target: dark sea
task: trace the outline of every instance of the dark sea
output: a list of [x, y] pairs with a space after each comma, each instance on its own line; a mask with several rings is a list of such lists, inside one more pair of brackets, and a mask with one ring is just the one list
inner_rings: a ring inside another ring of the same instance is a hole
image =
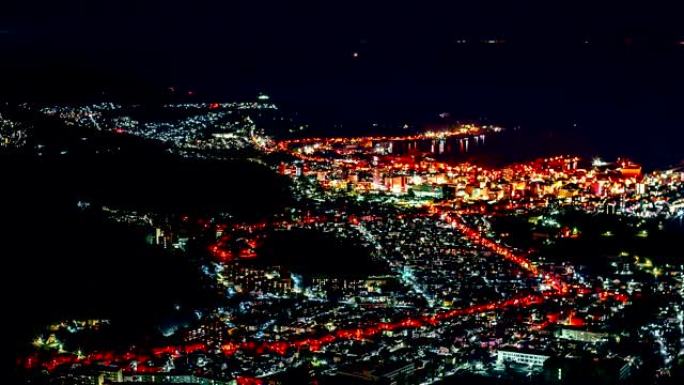
[[412, 2], [348, 2], [329, 11], [328, 7], [284, 2], [214, 2], [211, 6], [181, 2], [131, 2], [74, 2], [58, 3], [45, 1], [43, 6], [18, 1], [0, 15], [0, 100], [52, 102], [118, 100], [140, 102], [163, 99], [219, 101], [254, 98], [259, 91], [324, 134], [353, 134], [409, 126], [416, 128], [433, 123], [439, 113], [447, 112], [454, 121], [490, 122], [509, 128], [520, 128], [522, 146], [500, 147], [501, 151], [566, 152], [606, 157], [627, 156], [649, 167], [663, 167], [684, 160], [684, 37], [681, 2], [575, 2], [561, 6], [551, 2], [442, 2], [430, 5]]
[[[452, 122], [473, 122], [498, 125], [517, 132], [504, 143], [492, 147], [492, 151], [531, 156], [562, 152], [610, 159], [624, 155], [650, 168], [668, 166], [684, 160], [684, 37], [679, 20], [666, 25], [654, 19], [643, 20], [645, 31], [603, 28], [603, 19], [592, 20], [602, 27], [599, 31], [586, 30], [579, 24], [546, 25], [548, 33], [508, 26], [501, 44], [487, 44], [444, 15], [444, 23], [382, 28], [375, 18], [361, 38], [350, 38], [352, 26], [318, 25], [317, 32], [290, 24], [267, 36], [254, 35], [251, 29], [237, 31], [223, 43], [207, 38], [200, 31], [175, 40], [162, 39], [151, 47], [132, 33], [108, 38], [119, 48], [114, 53], [106, 44], [74, 45], [55, 52], [56, 37], [43, 32], [40, 38], [19, 32], [0, 36], [0, 46], [8, 59], [0, 64], [0, 101], [86, 102], [108, 100], [131, 102], [254, 100], [259, 93], [267, 93], [283, 112], [312, 127], [307, 132], [313, 135], [353, 135], [401, 131], [404, 126], [414, 131], [442, 123], [440, 114]], [[458, 35], [469, 37], [463, 45]], [[241, 43], [230, 43], [239, 36]], [[498, 26], [485, 24], [486, 29]]]
[[[487, 142], [486, 150], [494, 157], [513, 160], [546, 155], [568, 154], [609, 159], [628, 157], [642, 164], [648, 169], [667, 167], [684, 159], [684, 46], [658, 47], [605, 46], [593, 48], [576, 46], [551, 47], [521, 46], [454, 49], [443, 55], [426, 54], [420, 58], [409, 57], [402, 60], [395, 56], [372, 57], [357, 66], [339, 68], [325, 73], [303, 74], [296, 70], [284, 79], [269, 78], [270, 72], [257, 81], [259, 90], [269, 94], [274, 102], [311, 124], [313, 133], [323, 135], [356, 135], [370, 133], [391, 133], [413, 131], [456, 122], [471, 122], [503, 126], [508, 133]], [[210, 96], [212, 87], [206, 87]]]

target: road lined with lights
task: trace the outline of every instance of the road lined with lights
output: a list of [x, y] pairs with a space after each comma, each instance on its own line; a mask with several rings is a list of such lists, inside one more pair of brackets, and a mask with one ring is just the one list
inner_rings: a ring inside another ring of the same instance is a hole
[[[456, 309], [444, 310], [415, 317], [409, 317], [393, 322], [377, 322], [354, 328], [338, 329], [321, 336], [287, 340], [260, 342], [252, 341], [228, 342], [212, 347], [202, 343], [152, 348], [149, 354], [130, 352], [120, 354], [112, 352], [97, 352], [86, 355], [68, 353], [60, 354], [43, 362], [35, 355], [29, 357], [23, 362], [26, 368], [42, 367], [51, 372], [62, 365], [79, 364], [88, 365], [96, 363], [107, 365], [115, 363], [128, 363], [124, 370], [133, 373], [159, 373], [164, 371], [163, 367], [146, 365], [151, 359], [165, 357], [177, 358], [185, 354], [220, 352], [226, 356], [231, 356], [239, 352], [256, 355], [269, 354], [285, 355], [294, 350], [320, 351], [323, 346], [339, 341], [352, 340], [365, 340], [376, 336], [384, 332], [437, 326], [441, 323], [457, 318], [513, 308], [524, 308], [540, 304], [550, 298], [568, 295], [567, 285], [558, 277], [547, 273], [542, 275], [540, 271], [532, 262], [507, 247], [483, 237], [480, 233], [469, 227], [456, 215], [443, 213], [440, 217], [462, 233], [471, 241], [514, 263], [534, 275], [543, 276], [546, 281], [551, 283], [552, 290], [509, 299]], [[240, 385], [260, 385], [264, 383], [260, 378], [248, 376], [236, 376], [236, 382]], [[598, 294], [600, 299], [604, 299], [613, 294], [604, 291]], [[616, 294], [623, 303], [628, 299], [622, 294]], [[582, 292], [592, 292], [586, 288], [582, 288]]]
[[[372, 338], [384, 332], [437, 326], [442, 323], [458, 318], [513, 308], [525, 308], [540, 304], [549, 298], [566, 296], [569, 292], [569, 286], [558, 276], [549, 272], [544, 272], [527, 258], [509, 247], [485, 237], [477, 230], [469, 226], [458, 213], [440, 208], [433, 208], [434, 219], [447, 223], [457, 230], [470, 241], [515, 264], [547, 284], [550, 289], [539, 293], [510, 298], [505, 300], [448, 310], [444, 309], [391, 322], [375, 322], [352, 328], [341, 328], [322, 335], [287, 340], [265, 341], [233, 341], [225, 342], [218, 346], [211, 346], [201, 343], [157, 347], [145, 352], [139, 351], [131, 351], [123, 353], [107, 352], [96, 352], [85, 355], [70, 353], [61, 353], [47, 360], [41, 360], [36, 353], [23, 361], [26, 368], [42, 367], [50, 372], [61, 366], [75, 364], [90, 365], [95, 363], [109, 365], [114, 363], [123, 364], [124, 372], [137, 373], [157, 373], [166, 371], [163, 366], [151, 366], [147, 363], [156, 358], [169, 357], [174, 358], [193, 353], [221, 353], [226, 356], [231, 356], [239, 352], [252, 355], [273, 354], [284, 356], [291, 352], [300, 350], [319, 351], [326, 345], [336, 342], [348, 340], [364, 340]], [[293, 226], [337, 220], [338, 218], [306, 216], [297, 221], [282, 221], [271, 223], [270, 226], [289, 228]], [[214, 257], [225, 262], [230, 261], [222, 247], [226, 240], [227, 234], [209, 248]], [[269, 228], [267, 223], [234, 225], [232, 230], [243, 230], [251, 233]], [[264, 383], [259, 377], [239, 376], [236, 380], [239, 385], [255, 385]], [[599, 291], [599, 299], [604, 300], [612, 295], [621, 302], [625, 302], [629, 299], [623, 294]], [[581, 286], [573, 285], [574, 292], [584, 294], [592, 293], [593, 290]], [[359, 225], [359, 220], [354, 217], [345, 219], [354, 225]], [[255, 245], [248, 242], [250, 249]], [[546, 327], [549, 323], [539, 326]], [[249, 257], [253, 257], [250, 250]]]
[[[319, 351], [323, 346], [334, 342], [348, 340], [364, 340], [378, 335], [382, 332], [436, 326], [443, 322], [461, 317], [518, 307], [522, 308], [540, 304], [549, 298], [567, 294], [567, 289], [558, 277], [546, 278], [558, 283], [551, 290], [538, 294], [532, 294], [489, 303], [448, 310], [443, 310], [414, 317], [409, 317], [393, 322], [383, 322], [371, 323], [360, 327], [339, 329], [321, 336], [289, 340], [261, 342], [252, 341], [230, 342], [223, 343], [220, 347], [210, 347], [202, 343], [158, 347], [150, 349], [149, 354], [130, 352], [121, 353], [109, 352], [97, 352], [86, 355], [63, 353], [43, 362], [34, 354], [23, 361], [26, 368], [42, 367], [51, 372], [59, 366], [77, 363], [87, 365], [98, 363], [109, 365], [115, 363], [128, 363], [125, 372], [150, 373], [163, 372], [163, 367], [146, 365], [151, 359], [165, 356], [176, 357], [197, 352], [208, 353], [220, 351], [227, 356], [231, 356], [240, 351], [244, 353], [258, 355], [270, 353], [285, 355], [292, 350], [306, 349], [312, 351]], [[439, 217], [449, 223], [474, 243], [478, 244], [514, 263], [534, 275], [540, 275], [539, 269], [526, 258], [515, 253], [512, 249], [487, 239], [461, 221], [459, 217], [444, 213]], [[257, 384], [261, 383], [258, 379], [250, 377], [240, 377], [239, 384]], [[323, 219], [308, 217], [301, 223], [305, 223]], [[251, 229], [263, 229], [266, 224], [257, 224]], [[285, 226], [293, 224], [286, 222], [278, 223]]]

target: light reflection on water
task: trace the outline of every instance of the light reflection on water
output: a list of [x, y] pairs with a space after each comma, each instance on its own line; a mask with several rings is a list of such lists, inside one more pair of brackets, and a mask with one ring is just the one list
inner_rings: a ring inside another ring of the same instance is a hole
[[627, 157], [643, 165], [648, 170], [672, 166], [682, 158], [676, 154], [663, 150], [659, 157], [648, 156], [647, 137], [643, 138], [645, 144], [638, 148], [633, 148], [617, 141], [621, 137], [616, 137], [606, 140], [599, 136], [579, 131], [545, 130], [508, 129], [503, 132], [462, 138], [430, 139], [414, 141], [400, 141], [376, 143], [376, 147], [382, 148], [385, 153], [410, 156], [428, 156], [440, 161], [453, 162], [470, 162], [486, 166], [501, 166], [513, 163], [528, 161], [543, 157], [561, 155], [571, 155], [589, 159], [600, 157], [609, 161], [621, 157]]
[[[432, 139], [408, 141], [395, 141], [379, 143], [375, 145], [382, 148], [388, 153], [404, 156], [427, 156], [441, 161], [458, 162], [468, 161], [487, 164], [495, 158], [501, 158], [504, 163], [515, 160], [507, 156], [502, 157], [507, 151], [503, 150], [505, 140], [502, 138], [496, 138], [507, 134], [499, 134], [487, 135], [484, 134], [465, 138], [458, 138]], [[497, 156], [493, 156], [495, 152]]]

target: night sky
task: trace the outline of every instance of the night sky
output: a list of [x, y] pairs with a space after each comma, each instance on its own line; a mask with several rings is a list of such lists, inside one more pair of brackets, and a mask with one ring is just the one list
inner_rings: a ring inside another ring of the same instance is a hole
[[[391, 125], [409, 121], [419, 124], [446, 110], [458, 119], [483, 119], [509, 126], [522, 126], [533, 132], [579, 137], [599, 153], [617, 148], [643, 162], [672, 163], [684, 158], [678, 142], [684, 141], [682, 107], [684, 100], [684, 36], [683, 7], [675, 2], [598, 2], [454, 1], [434, 2], [336, 1], [302, 2], [276, 1], [39, 1], [12, 2], [0, 15], [0, 33], [2, 94], [15, 100], [92, 100], [110, 98], [137, 100], [156, 97], [172, 86], [180, 93], [192, 90], [198, 99], [221, 100], [253, 96], [260, 91], [270, 94], [275, 101], [326, 125], [340, 122], [356, 128], [378, 121]], [[486, 40], [498, 40], [501, 44], [485, 44]]]

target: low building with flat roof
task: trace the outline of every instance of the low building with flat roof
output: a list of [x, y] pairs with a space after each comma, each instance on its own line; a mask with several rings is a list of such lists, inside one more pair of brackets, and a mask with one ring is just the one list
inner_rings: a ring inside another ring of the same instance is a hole
[[497, 353], [497, 364], [504, 365], [502, 364], [510, 363], [521, 364], [539, 368], [543, 367], [545, 361], [551, 357], [551, 355], [545, 352], [541, 352], [532, 350], [520, 349], [513, 347], [506, 347], [498, 350]]

